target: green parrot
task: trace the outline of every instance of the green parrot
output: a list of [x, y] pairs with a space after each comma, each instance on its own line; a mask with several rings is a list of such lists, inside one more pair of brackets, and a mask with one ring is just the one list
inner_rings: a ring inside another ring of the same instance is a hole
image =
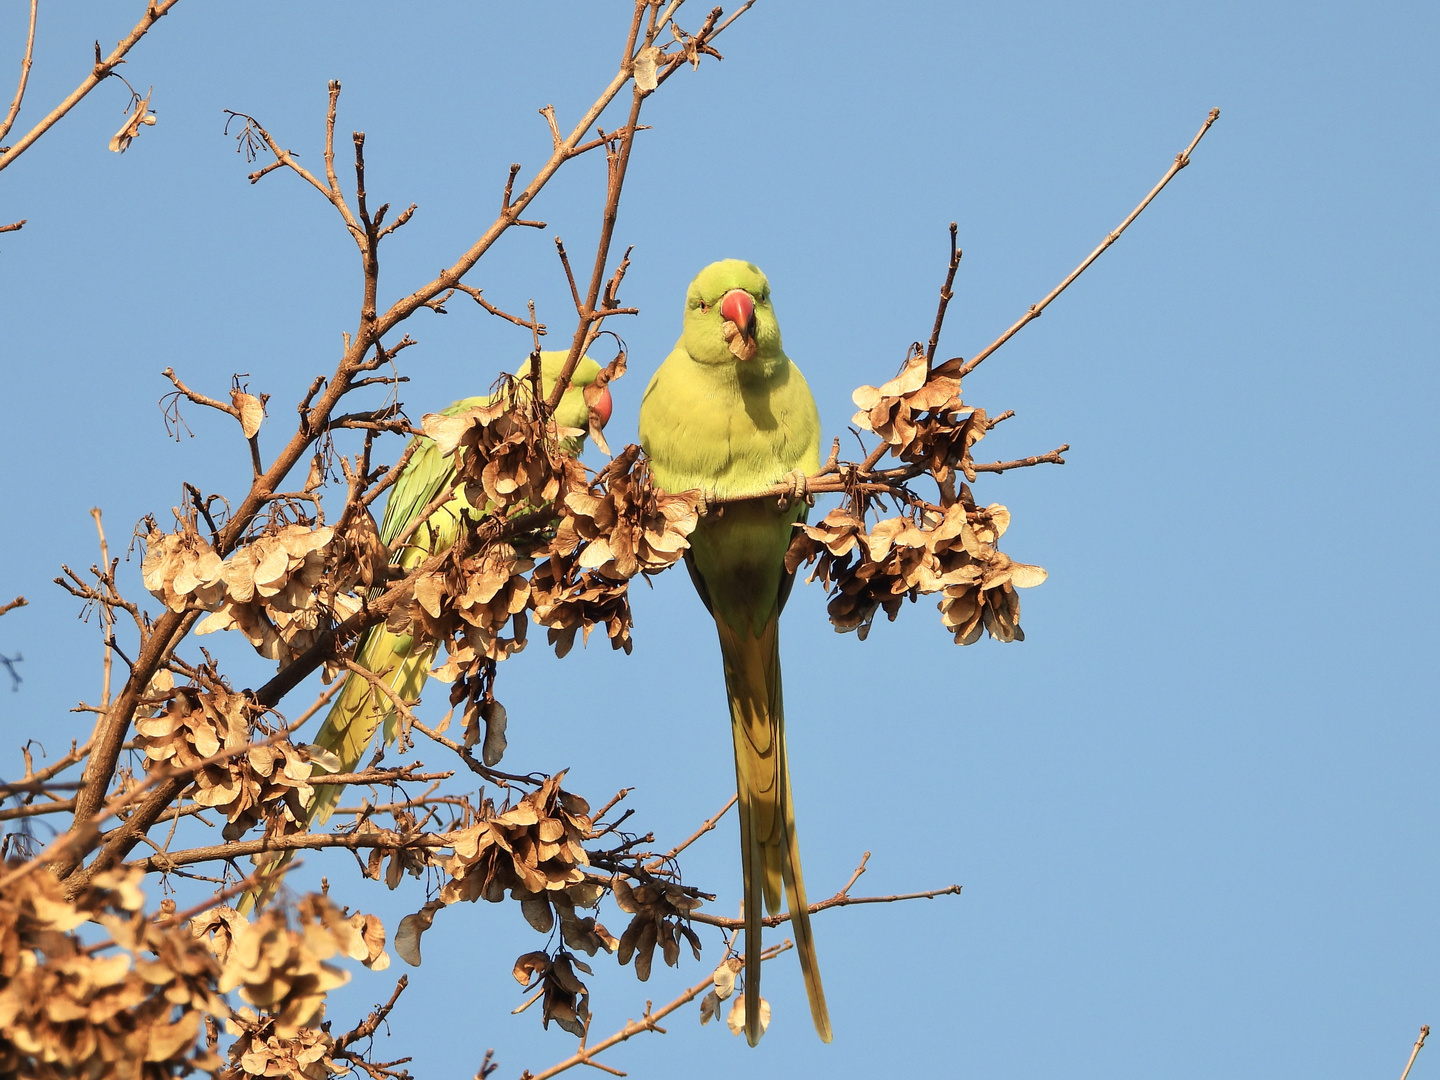
[[[338, 772], [354, 772], [382, 726], [385, 742], [394, 742], [397, 718], [390, 701], [362, 676], [349, 674], [313, 743], [339, 758]], [[413, 520], [454, 478], [453, 464], [428, 437], [415, 438], [416, 449], [389, 494], [380, 530], [380, 539], [388, 548]], [[381, 623], [365, 630], [356, 645], [354, 661], [382, 678], [401, 700], [415, 700], [427, 681], [435, 655], [434, 645], [415, 651], [411, 636], [392, 634]], [[580, 360], [554, 414], [557, 426], [588, 431], [602, 449], [606, 449], [601, 431], [611, 415], [612, 399], [606, 386], [592, 405], [586, 403], [584, 391], [602, 371], [599, 364], [586, 355]], [[461, 515], [483, 517], [458, 490], [452, 500], [433, 513], [401, 550], [393, 552], [390, 562], [408, 571], [433, 554], [450, 547], [458, 536]], [[336, 806], [342, 787], [317, 784], [309, 812], [311, 825], [323, 824]], [[568, 351], [541, 352], [542, 391], [548, 396], [568, 357]], [[266, 902], [279, 886], [278, 874], [258, 890], [245, 893], [238, 906], [242, 913]], [[489, 396], [459, 399], [440, 414], [450, 417], [493, 402]], [[578, 454], [585, 439], [582, 435], [565, 439], [561, 446], [567, 453]], [[271, 861], [271, 871], [282, 868], [294, 854], [289, 851]], [[530, 369], [528, 358], [515, 374], [526, 378]]]
[[[814, 1023], [823, 1042], [831, 1041], [831, 1028], [815, 954], [796, 836], [785, 740], [777, 623], [794, 578], [784, 570], [784, 555], [807, 505], [797, 498], [785, 510], [769, 499], [728, 504], [700, 519], [685, 557], [695, 586], [717, 625], [731, 716], [740, 818], [745, 930], [745, 1030], [751, 1046], [760, 1039], [761, 896], [770, 914], [779, 914], [784, 887]], [[797, 471], [807, 475], [819, 469], [820, 430], [818, 410], [804, 378], [784, 352], [767, 279], [755, 265], [730, 258], [705, 267], [688, 287], [682, 336], [648, 385], [640, 410], [640, 438], [659, 487], [673, 493], [699, 488], [708, 496], [744, 495], [771, 487]]]

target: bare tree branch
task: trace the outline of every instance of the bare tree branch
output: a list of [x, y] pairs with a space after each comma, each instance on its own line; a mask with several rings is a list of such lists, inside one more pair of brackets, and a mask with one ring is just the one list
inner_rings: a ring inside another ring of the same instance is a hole
[[[161, 17], [167, 14], [180, 0], [149, 0], [145, 14], [125, 38], [120, 41], [112, 52], [101, 59], [98, 54], [91, 72], [62, 102], [12, 146], [0, 148], [0, 170], [5, 169], [97, 86], [112, 74], [115, 68], [121, 64], [128, 53]], [[18, 93], [13, 107], [18, 113]]]
[[953, 296], [952, 285], [963, 253], [957, 246], [958, 227], [957, 222], [951, 221], [949, 228], [950, 256], [946, 278], [941, 288], [935, 321], [925, 352], [927, 374], [931, 370], [939, 338], [949, 303]]
[[[867, 851], [845, 885], [832, 897], [809, 905], [807, 911], [812, 915], [831, 908], [865, 904], [892, 903], [920, 899], [932, 899], [943, 896], [962, 894], [962, 886], [955, 884], [942, 888], [920, 892], [880, 896], [850, 897], [849, 890], [864, 872], [871, 853]], [[726, 929], [744, 929], [744, 919], [722, 917], [696, 911], [689, 914], [690, 920]], [[778, 926], [792, 919], [789, 911], [780, 915], [768, 915], [762, 918], [762, 925], [769, 927]]]
[[229, 860], [253, 855], [292, 850], [317, 850], [331, 848], [358, 850], [373, 848], [397, 849], [404, 848], [440, 848], [452, 846], [453, 838], [444, 834], [422, 833], [407, 835], [389, 830], [376, 830], [351, 834], [321, 833], [301, 833], [264, 837], [242, 841], [235, 841], [172, 852], [159, 853], [125, 863], [129, 867], [141, 867], [148, 873], [214, 860]]
[[[399, 998], [408, 986], [408, 976], [403, 975], [398, 979], [395, 989], [387, 1002], [371, 1013], [369, 1017], [355, 1028], [336, 1039], [336, 1050], [344, 1052], [348, 1046], [374, 1035], [393, 1009]], [[350, 1053], [345, 1056], [355, 1058]]]
[[738, 801], [738, 793], [732, 795], [723, 807], [715, 815], [708, 819], [687, 839], [646, 866], [646, 870], [656, 870], [665, 863], [675, 858], [702, 836], [715, 828], [718, 823], [724, 816]]
[[1219, 116], [1221, 111], [1214, 107], [1187, 147], [1176, 155], [1174, 162], [1160, 180], [1129, 214], [1076, 268], [1039, 302], [1031, 307], [1020, 319], [994, 341], [979, 352], [959, 370], [959, 377], [963, 378], [1031, 321], [1040, 316], [1045, 308], [1067, 288], [1106, 250], [1110, 247], [1180, 170], [1189, 164], [1191, 154]]

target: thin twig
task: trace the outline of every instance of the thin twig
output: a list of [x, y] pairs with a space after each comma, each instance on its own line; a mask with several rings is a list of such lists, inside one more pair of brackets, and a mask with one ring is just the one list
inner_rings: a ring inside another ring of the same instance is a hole
[[[871, 471], [862, 464], [852, 474], [849, 467], [842, 465], [838, 473], [821, 470], [806, 477], [806, 494], [844, 493], [856, 490], [887, 491], [895, 485], [917, 477], [924, 472], [924, 467], [918, 464], [889, 470]], [[1069, 443], [1043, 454], [1013, 460], [973, 464], [975, 472], [1002, 473], [1009, 470], [1046, 464], [1065, 464], [1063, 453], [1069, 450]], [[787, 481], [754, 492], [732, 495], [706, 494], [706, 502], [711, 506], [761, 499], [794, 496], [795, 482]], [[888, 444], [881, 443], [882, 450], [888, 449]]]
[[601, 822], [608, 811], [625, 798], [634, 788], [621, 788], [606, 804], [594, 812], [590, 815], [593, 822], [597, 823]]
[[372, 1013], [367, 1019], [349, 1032], [342, 1035], [335, 1041], [336, 1051], [343, 1051], [350, 1045], [373, 1035], [393, 1009], [400, 996], [408, 986], [408, 976], [401, 975], [389, 1000]]
[[181, 380], [171, 367], [167, 367], [160, 373], [174, 385], [179, 393], [191, 402], [226, 413], [239, 420], [241, 416], [239, 408], [235, 405], [212, 398], [191, 389]]
[[715, 815], [708, 819], [687, 839], [646, 866], [647, 870], [653, 871], [665, 863], [675, 858], [707, 832], [712, 831], [723, 817], [738, 800], [738, 793], [732, 795], [722, 808]]
[[448, 738], [416, 719], [412, 723], [413, 728], [458, 755], [474, 773], [506, 787], [510, 782], [537, 786], [537, 780], [532, 776], [525, 776], [501, 772], [484, 765], [462, 744]]
[[[867, 851], [845, 885], [832, 897], [809, 905], [807, 909], [811, 915], [831, 908], [865, 904], [891, 903], [921, 899], [931, 899], [948, 895], [961, 895], [962, 886], [955, 884], [942, 888], [920, 892], [882, 896], [850, 897], [849, 890], [864, 872], [871, 853]], [[739, 929], [745, 927], [744, 919], [722, 917], [696, 911], [690, 913], [690, 920], [727, 929]], [[785, 914], [764, 916], [762, 925], [769, 927], [778, 926], [792, 919], [788, 910]]]
[[25, 93], [32, 64], [38, 7], [38, 0], [31, 0], [28, 32], [25, 53], [21, 63], [21, 70], [18, 86], [6, 116], [0, 123], [0, 141], [9, 132], [20, 110]]
[[1423, 1046], [1430, 1032], [1429, 1024], [1421, 1026], [1419, 1036], [1413, 1047], [1411, 1054], [1402, 1074], [1400, 1080], [1406, 1080], [1419, 1052]]
[[361, 506], [369, 507], [382, 493], [390, 488], [398, 479], [419, 447], [419, 440], [412, 440], [405, 448], [397, 462], [375, 483], [361, 500]]
[[337, 807], [333, 813], [337, 815], [369, 815], [391, 813], [397, 810], [410, 810], [425, 807], [454, 806], [474, 810], [468, 796], [432, 795], [439, 786], [439, 782], [434, 782], [422, 793], [414, 797], [388, 803], [372, 804], [367, 802], [360, 805]]
[[[608, 172], [607, 195], [591, 278], [583, 309], [579, 312], [569, 354], [546, 401], [546, 408], [552, 412], [558, 405], [579, 362], [606, 314], [597, 310], [605, 279], [609, 252], [618, 215], [618, 205], [634, 141], [639, 114], [646, 94], [638, 85], [633, 88], [630, 114], [617, 152], [606, 147]], [[631, 75], [642, 16], [649, 5], [645, 0], [637, 0], [621, 73]], [[652, 45], [652, 37], [647, 33], [643, 48]]]
[[972, 467], [978, 473], [982, 472], [1000, 474], [1010, 469], [1028, 467], [1046, 463], [1057, 464], [1065, 464], [1062, 454], [1069, 450], [1069, 444], [1064, 444], [1058, 448], [1044, 454], [1008, 461], [999, 461], [982, 464], [976, 464]]
[[483, 298], [482, 290], [458, 282], [452, 291], [464, 292], [489, 313], [524, 328], [530, 329], [534, 332], [543, 335], [547, 332], [545, 325], [536, 321], [533, 317], [529, 320], [509, 313], [497, 307]]
[[48, 766], [38, 771], [32, 771], [29, 767], [29, 756], [26, 752], [27, 768], [25, 779], [29, 782], [44, 782], [84, 759], [90, 751], [91, 742], [78, 746], [72, 741], [71, 750], [66, 754]]
[[420, 772], [423, 762], [416, 762], [409, 765], [385, 769], [371, 769], [348, 773], [340, 773], [316, 777], [314, 782], [332, 785], [389, 786], [404, 782], [422, 782], [441, 781], [455, 776], [454, 770], [435, 772]]
[[1107, 249], [1111, 246], [1179, 171], [1189, 164], [1190, 155], [1219, 116], [1220, 110], [1214, 107], [1188, 146], [1179, 153], [1163, 177], [1119, 225], [1059, 284], [1039, 302], [1031, 307], [1017, 322], [960, 368], [957, 377], [963, 378], [1031, 321], [1040, 316], [1044, 309], [1067, 288]]
[[953, 297], [952, 285], [963, 253], [957, 246], [957, 223], [952, 221], [949, 227], [950, 255], [945, 282], [941, 288], [937, 311], [931, 335], [925, 352], [927, 377], [933, 366], [934, 357], [949, 302]]
[[288, 730], [292, 731], [296, 730], [331, 702], [333, 698], [343, 687], [343, 681], [337, 681], [334, 685], [320, 693], [312, 704], [294, 721], [289, 723]]
[[[376, 673], [348, 658], [343, 662], [347, 670], [368, 682], [382, 693], [399, 716], [402, 733], [415, 723], [416, 718], [411, 706], [419, 702], [407, 702]], [[327, 784], [336, 782], [327, 779]]]
[[10, 820], [47, 814], [72, 811], [75, 805], [75, 798], [68, 799], [45, 804], [28, 804], [6, 809], [0, 809], [0, 821]]
[[79, 786], [72, 783], [53, 784], [34, 779], [0, 784], [0, 798], [9, 798], [19, 794], [28, 794], [51, 793], [62, 790], [72, 790]]
[[183, 911], [177, 912], [158, 922], [161, 927], [174, 927], [188, 921], [203, 912], [220, 905], [277, 873], [275, 868], [260, 868], [244, 878]]
[[112, 73], [130, 51], [158, 20], [170, 11], [180, 0], [149, 0], [145, 14], [126, 37], [122, 39], [108, 56], [97, 60], [88, 76], [54, 109], [13, 145], [0, 152], [0, 171], [9, 166], [37, 140], [97, 86]]
[[[113, 609], [107, 604], [101, 604], [100, 611], [104, 632], [101, 708], [108, 708], [111, 696], [111, 682], [113, 661], [114, 623]], [[102, 521], [102, 512], [97, 506], [90, 510], [96, 525], [101, 556], [101, 565], [110, 568], [110, 560], [108, 547]]]
[[[645, 1031], [663, 1031], [656, 1022], [715, 987], [712, 975], [685, 990], [673, 1000], [657, 1010], [652, 1011], [649, 1001], [640, 1020], [630, 1020], [618, 1031], [598, 1043], [583, 1047], [570, 1057], [537, 1074], [524, 1073], [521, 1080], [546, 1080], [579, 1065], [600, 1066], [591, 1059], [604, 1051]], [[761, 954], [762, 961], [768, 961], [793, 947], [792, 942], [788, 939], [767, 948]]]

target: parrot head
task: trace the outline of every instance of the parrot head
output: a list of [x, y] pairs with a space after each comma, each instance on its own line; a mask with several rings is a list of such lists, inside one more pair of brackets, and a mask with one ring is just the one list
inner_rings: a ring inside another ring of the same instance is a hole
[[[616, 404], [611, 398], [611, 388], [602, 382], [596, 387], [596, 378], [600, 373], [600, 365], [586, 356], [582, 356], [554, 412], [554, 422], [562, 428], [578, 428], [592, 439], [604, 454], [612, 452], [605, 440], [605, 424], [611, 422], [611, 413]], [[562, 348], [552, 351], [540, 351], [540, 391], [549, 395], [571, 351]], [[567, 454], [578, 454], [585, 443], [585, 434], [566, 439], [560, 444]], [[530, 356], [516, 370], [516, 379], [528, 379], [530, 375]]]
[[[601, 452], [610, 453], [602, 431], [612, 414], [613, 404], [608, 385], [596, 385], [597, 378], [602, 372], [601, 366], [588, 356], [583, 356], [579, 362], [555, 411], [555, 419], [558, 426], [587, 432]], [[548, 395], [554, 387], [569, 354], [568, 350], [541, 351], [541, 379], [543, 392]], [[578, 454], [584, 442], [584, 434], [564, 440], [562, 446], [569, 453]], [[515, 373], [520, 378], [529, 377], [530, 363], [528, 356]]]
[[735, 364], [741, 372], [751, 368], [764, 369], [766, 374], [781, 355], [780, 332], [771, 302], [768, 280], [755, 264], [735, 259], [725, 259], [707, 266], [693, 280], [688, 289], [682, 343], [693, 360], [710, 364]]

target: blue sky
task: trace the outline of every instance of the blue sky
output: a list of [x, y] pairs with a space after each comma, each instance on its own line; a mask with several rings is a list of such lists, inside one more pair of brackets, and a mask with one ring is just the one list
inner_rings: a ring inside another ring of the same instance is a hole
[[[1437, 12], [1426, 4], [1237, 4], [789, 5], [763, 0], [720, 40], [725, 62], [678, 73], [647, 106], [615, 239], [636, 249], [622, 296], [643, 313], [622, 325], [632, 372], [616, 386], [611, 445], [632, 441], [641, 389], [677, 336], [683, 290], [696, 269], [721, 256], [750, 258], [768, 272], [787, 348], [814, 388], [827, 434], [845, 434], [855, 385], [884, 381], [930, 325], [953, 219], [965, 253], [941, 351], [970, 356], [1049, 290], [1147, 191], [1214, 105], [1223, 113], [1189, 168], [1070, 292], [966, 381], [967, 401], [1018, 415], [981, 444], [987, 461], [1072, 445], [1067, 464], [981, 479], [976, 496], [1011, 507], [1006, 550], [1052, 575], [1023, 597], [1026, 643], [955, 648], [924, 601], [861, 641], [830, 631], [819, 587], [797, 588], [783, 626], [790, 748], [808, 884], [824, 897], [871, 851], [859, 892], [892, 893], [963, 883], [961, 898], [827, 912], [815, 926], [837, 1039], [815, 1041], [793, 959], [766, 973], [776, 1019], [758, 1051], [684, 1012], [607, 1059], [633, 1076], [773, 1074], [1132, 1077], [1397, 1076], [1421, 1022], [1440, 1022], [1436, 784], [1436, 501]], [[124, 70], [159, 115], [124, 156], [106, 152], [124, 101], [120, 84], [100, 88], [0, 179], [0, 220], [30, 219], [0, 241], [0, 313], [5, 349], [0, 602], [22, 592], [32, 604], [0, 619], [0, 654], [24, 653], [20, 691], [0, 685], [0, 733], [11, 746], [37, 734], [53, 755], [82, 730], [68, 707], [98, 694], [98, 635], [50, 578], [96, 559], [89, 507], [101, 506], [116, 547], [145, 512], [167, 515], [185, 479], [236, 494], [249, 467], [233, 422], [187, 413], [196, 438], [168, 441], [157, 406], [165, 366], [214, 394], [238, 371], [273, 398], [262, 445], [278, 446], [293, 403], [356, 321], [359, 275], [353, 248], [330, 207], [288, 175], [250, 186], [221, 110], [251, 112], [313, 166], [319, 162], [327, 79], [342, 80], [340, 130], [366, 130], [371, 199], [420, 208], [385, 253], [381, 302], [428, 280], [490, 222], [509, 162], [536, 168], [549, 151], [540, 105], [572, 122], [610, 76], [624, 38], [624, 5], [187, 3], [136, 48]], [[498, 690], [511, 715], [510, 767], [571, 769], [573, 787], [599, 800], [631, 784], [638, 820], [672, 844], [721, 806], [733, 783], [715, 637], [683, 574], [637, 589], [634, 656], [594, 647], [557, 664], [538, 642], [503, 667]], [[414, 1055], [416, 1076], [470, 1075], [492, 1045], [506, 1077], [566, 1057], [574, 1040], [511, 1009], [510, 963], [538, 942], [510, 905], [444, 911], [379, 1056]], [[509, 234], [467, 280], [513, 310], [532, 297], [558, 341], [569, 303], [550, 237], [587, 253], [599, 227], [604, 162], [583, 159], [536, 203], [547, 230]], [[413, 417], [484, 388], [529, 348], [526, 333], [454, 303], [451, 316], [414, 319], [403, 398]], [[26, 126], [131, 25], [140, 5], [84, 2], [43, 10]], [[719, 953], [637, 984], [630, 970], [597, 964], [597, 1032], [699, 980]], [[686, 872], [735, 910], [739, 877], [733, 818], [696, 846]], [[342, 899], [395, 919], [424, 900], [418, 882], [380, 898], [343, 859], [308, 859]], [[362, 972], [331, 1006], [338, 1029], [390, 994], [391, 978]], [[0, 71], [20, 57], [23, 11], [0, 11]], [[230, 641], [221, 650], [238, 685], [258, 685], [267, 668]], [[1428, 1050], [1411, 1077], [1440, 1076]]]

